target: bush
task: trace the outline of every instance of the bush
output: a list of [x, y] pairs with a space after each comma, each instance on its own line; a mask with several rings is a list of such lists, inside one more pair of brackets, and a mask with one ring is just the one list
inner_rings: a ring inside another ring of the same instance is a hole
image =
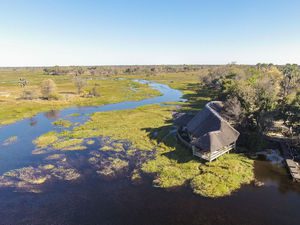
[[45, 81], [44, 79], [41, 85], [41, 89], [42, 97], [45, 99], [58, 99], [58, 96], [56, 92], [56, 86], [55, 82], [51, 79], [46, 79]]
[[79, 94], [81, 93], [83, 88], [87, 85], [87, 81], [84, 79], [80, 77], [76, 76], [73, 81], [75, 86], [77, 89], [77, 93]]
[[95, 85], [94, 87], [85, 94], [84, 93], [84, 97], [90, 98], [93, 97], [100, 97], [100, 93]]
[[39, 98], [38, 97], [38, 95], [36, 91], [34, 90], [24, 89], [21, 94], [21, 99], [27, 100], [31, 100]]

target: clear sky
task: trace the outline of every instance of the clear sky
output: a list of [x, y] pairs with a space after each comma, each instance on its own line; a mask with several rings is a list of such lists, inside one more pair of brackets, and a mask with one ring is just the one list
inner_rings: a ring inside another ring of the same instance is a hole
[[157, 64], [222, 64], [234, 61], [243, 64], [254, 64], [261, 62], [284, 64], [288, 62], [300, 64], [300, 0], [170, 0], [109, 0], [103, 1], [77, 0], [0, 0], [0, 66], [40, 66], [63, 65], [94, 65]]

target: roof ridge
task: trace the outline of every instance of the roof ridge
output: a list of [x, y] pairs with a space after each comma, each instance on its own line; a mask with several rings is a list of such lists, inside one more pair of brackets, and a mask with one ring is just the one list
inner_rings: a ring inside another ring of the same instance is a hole
[[233, 127], [232, 126], [227, 120], [226, 120], [217, 112], [209, 105], [212, 103], [221, 103], [221, 101], [211, 101], [209, 102], [204, 106], [219, 119], [224, 122], [231, 128], [236, 132], [239, 134], [241, 134]]

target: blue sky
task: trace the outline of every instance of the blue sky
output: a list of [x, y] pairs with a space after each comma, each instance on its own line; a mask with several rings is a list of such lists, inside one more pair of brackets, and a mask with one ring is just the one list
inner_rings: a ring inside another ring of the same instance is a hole
[[0, 0], [0, 66], [96, 65], [153, 64], [223, 64], [235, 61], [242, 64], [255, 64], [259, 62], [270, 62], [279, 64], [292, 63], [300, 63], [300, 0], [205, 0], [122, 0], [93, 1], [89, 0], [74, 1], [60, 0]]

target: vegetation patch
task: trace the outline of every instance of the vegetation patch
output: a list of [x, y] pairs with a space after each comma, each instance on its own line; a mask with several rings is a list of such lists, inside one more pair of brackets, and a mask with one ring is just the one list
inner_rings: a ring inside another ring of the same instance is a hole
[[66, 140], [59, 141], [53, 144], [52, 147], [57, 150], [82, 150], [82, 146], [78, 146], [82, 144], [84, 140], [82, 139], [68, 139]]
[[114, 157], [105, 157], [98, 153], [92, 153], [92, 157], [88, 159], [90, 163], [91, 164], [95, 167], [97, 174], [98, 174], [104, 177], [113, 178], [123, 174], [127, 171], [129, 167], [129, 163], [127, 160]]
[[32, 154], [35, 155], [40, 155], [48, 153], [47, 152], [47, 150], [46, 149], [42, 149], [38, 148], [40, 149], [36, 149], [32, 151]]
[[43, 148], [44, 148], [50, 145], [56, 143], [54, 142], [58, 141], [58, 134], [56, 132], [52, 131], [47, 133], [46, 133], [40, 136], [32, 142], [38, 147]]
[[47, 156], [45, 160], [50, 161], [66, 161], [65, 155], [63, 154], [53, 154], [48, 156]]
[[203, 196], [210, 197], [219, 197], [229, 195], [234, 191], [240, 188], [242, 184], [247, 184], [254, 180], [253, 165], [253, 161], [241, 155], [233, 154], [229, 154], [221, 157], [217, 160], [213, 162], [209, 163], [200, 166], [200, 174], [194, 177], [191, 182], [191, 186], [194, 192]]
[[67, 116], [74, 117], [78, 117], [82, 114], [78, 113], [72, 113], [74, 114], [70, 114]]
[[85, 142], [89, 145], [92, 145], [96, 142], [93, 140], [88, 140]]
[[72, 126], [72, 122], [71, 122], [68, 120], [66, 120], [60, 119], [52, 123], [53, 125], [63, 127], [68, 128]]
[[45, 182], [49, 177], [41, 172], [40, 170], [36, 170], [35, 168], [31, 167], [25, 167], [23, 168], [14, 170], [7, 172], [2, 176], [7, 177], [8, 177], [16, 179], [16, 180], [25, 182], [29, 184], [41, 184]]
[[2, 145], [6, 146], [9, 145], [13, 144], [13, 143], [17, 142], [17, 138], [18, 140], [17, 136], [12, 136], [3, 141]]
[[100, 150], [103, 151], [112, 151], [113, 149], [111, 146], [107, 145], [100, 147]]
[[134, 169], [132, 173], [131, 174], [131, 181], [135, 183], [140, 183], [142, 179], [142, 177], [139, 170], [138, 169]]
[[47, 164], [41, 165], [37, 167], [33, 167], [31, 166], [13, 170], [7, 172], [0, 176], [0, 187], [7, 187], [14, 188], [17, 190], [33, 192], [41, 192], [41, 188], [43, 184], [49, 180], [54, 179], [69, 181], [78, 179], [81, 175], [73, 168], [71, 168], [69, 164], [64, 161], [56, 161], [51, 164]]
[[176, 160], [170, 159], [167, 157], [159, 154], [156, 158], [144, 164], [142, 168], [143, 172], [155, 174], [155, 178], [154, 183], [157, 186], [164, 188], [171, 188], [181, 186], [185, 184], [194, 177], [200, 173], [199, 168], [200, 163], [198, 161], [194, 160], [183, 163], [180, 163]]
[[127, 140], [131, 142], [133, 146], [139, 149], [146, 150], [151, 150], [156, 146], [157, 142], [149, 136], [149, 131], [162, 127], [166, 125], [166, 121], [171, 119], [171, 113], [170, 108], [162, 107], [155, 105], [150, 106], [142, 107], [134, 110], [128, 110], [109, 112], [102, 112], [96, 113], [92, 115], [89, 121], [82, 125], [74, 128], [72, 132], [69, 135], [69, 137], [76, 138], [88, 138], [102, 136], [108, 136], [116, 140]]

